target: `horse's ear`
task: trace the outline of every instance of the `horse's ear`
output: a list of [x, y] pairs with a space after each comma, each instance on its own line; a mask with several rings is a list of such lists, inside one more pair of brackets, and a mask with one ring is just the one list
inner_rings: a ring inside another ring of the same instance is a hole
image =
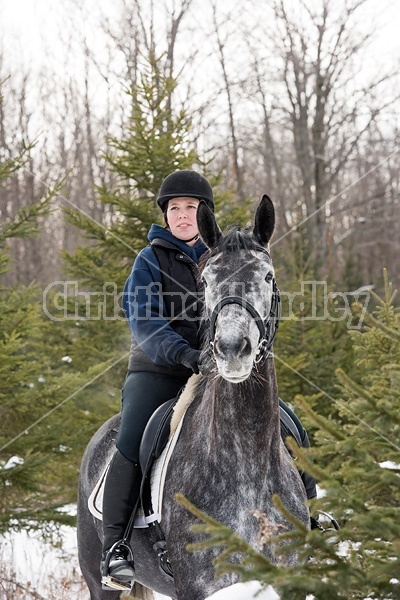
[[200, 235], [202, 239], [208, 248], [213, 248], [218, 242], [222, 234], [221, 231], [216, 222], [214, 214], [203, 200], [199, 205], [197, 211], [197, 222]]
[[253, 234], [257, 241], [264, 246], [266, 246], [271, 238], [275, 227], [275, 210], [272, 201], [268, 195], [264, 194], [256, 212]]

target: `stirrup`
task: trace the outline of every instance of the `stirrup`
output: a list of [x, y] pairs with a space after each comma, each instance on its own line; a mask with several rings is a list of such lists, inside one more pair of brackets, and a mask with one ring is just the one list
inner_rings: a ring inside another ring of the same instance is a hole
[[107, 553], [104, 561], [102, 564], [102, 577], [101, 579], [102, 589], [108, 590], [111, 589], [125, 591], [131, 591], [133, 585], [135, 581], [135, 579], [125, 582], [109, 574], [109, 565], [112, 555], [116, 548], [121, 547], [127, 550], [129, 560], [134, 565], [133, 555], [132, 551], [129, 545], [122, 540], [120, 540], [113, 544], [113, 546], [109, 549]]
[[334, 530], [339, 531], [340, 529], [340, 527], [337, 521], [333, 516], [328, 513], [324, 511], [318, 510], [318, 513], [325, 516], [330, 522], [332, 526], [333, 524], [333, 529], [329, 527], [324, 530], [326, 531]]
[[113, 577], [109, 575], [103, 575], [101, 579], [102, 589], [105, 590], [111, 590], [109, 589], [116, 590], [130, 592], [132, 588], [133, 582], [124, 583], [120, 580], [118, 580]]

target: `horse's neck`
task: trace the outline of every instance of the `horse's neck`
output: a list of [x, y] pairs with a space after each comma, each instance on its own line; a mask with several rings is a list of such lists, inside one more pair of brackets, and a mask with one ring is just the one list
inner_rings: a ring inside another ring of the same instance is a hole
[[254, 460], [254, 454], [262, 448], [264, 455], [274, 459], [279, 455], [280, 435], [279, 405], [275, 369], [272, 359], [268, 359], [265, 364], [262, 372], [255, 379], [243, 384], [231, 384], [220, 378], [209, 383], [206, 387], [199, 411], [202, 417], [201, 421], [208, 432], [206, 439], [212, 453], [216, 447], [223, 448], [230, 454], [231, 459]]

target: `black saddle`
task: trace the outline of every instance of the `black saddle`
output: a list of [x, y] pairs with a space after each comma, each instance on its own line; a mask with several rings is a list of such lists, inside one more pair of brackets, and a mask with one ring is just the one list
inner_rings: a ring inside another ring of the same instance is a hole
[[148, 422], [143, 434], [140, 446], [139, 455], [139, 460], [143, 475], [148, 473], [154, 460], [160, 456], [168, 440], [170, 432], [170, 425], [174, 407], [179, 399], [179, 395], [162, 404], [153, 414]]

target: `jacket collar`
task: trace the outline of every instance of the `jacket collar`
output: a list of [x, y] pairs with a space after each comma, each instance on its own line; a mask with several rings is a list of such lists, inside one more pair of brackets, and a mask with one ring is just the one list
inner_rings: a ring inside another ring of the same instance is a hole
[[152, 224], [152, 225], [148, 233], [148, 238], [150, 242], [156, 239], [162, 240], [175, 247], [180, 251], [190, 257], [193, 261], [197, 263], [199, 259], [206, 250], [207, 249], [201, 239], [198, 240], [194, 246], [189, 246], [183, 241], [177, 238], [167, 229], [157, 224]]

